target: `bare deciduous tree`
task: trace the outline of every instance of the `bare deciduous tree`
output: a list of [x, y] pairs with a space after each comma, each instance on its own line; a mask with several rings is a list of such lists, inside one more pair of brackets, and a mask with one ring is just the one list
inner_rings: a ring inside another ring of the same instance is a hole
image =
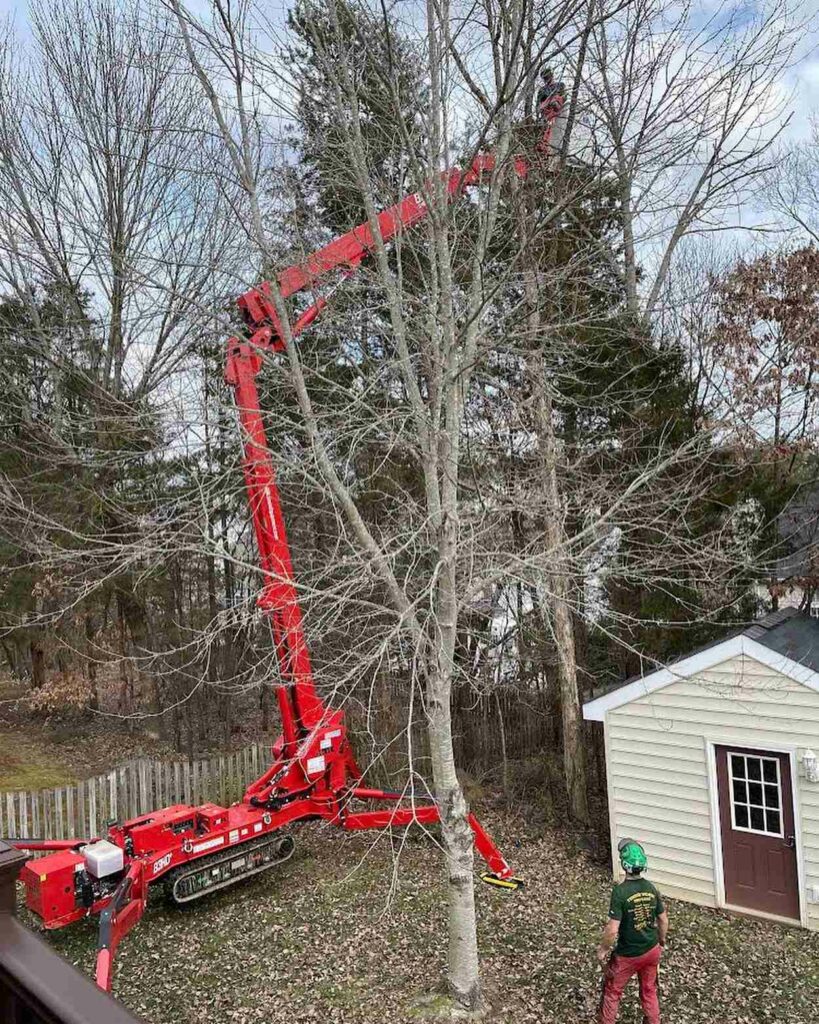
[[677, 247], [687, 235], [754, 227], [753, 219], [741, 215], [773, 161], [771, 148], [787, 122], [786, 99], [779, 83], [800, 42], [800, 23], [785, 3], [775, 0], [748, 17], [747, 8], [725, 3], [704, 15], [693, 4], [676, 5], [660, 0], [639, 0], [618, 16], [595, 26], [591, 32], [584, 82], [586, 120], [595, 154], [609, 167], [619, 186], [626, 294], [632, 315], [648, 324], [664, 288]]
[[[535, 11], [524, 2], [487, 8], [488, 32], [470, 12], [430, 3], [417, 9], [419, 59], [424, 61], [428, 91], [423, 140], [406, 139], [405, 156], [411, 187], [421, 191], [430, 213], [425, 228], [414, 237], [400, 237], [394, 258], [383, 243], [377, 215], [382, 204], [377, 183], [372, 180], [361, 130], [354, 46], [344, 47], [339, 4], [331, 0], [314, 17], [314, 46], [321, 59], [351, 176], [359, 192], [374, 241], [375, 282], [381, 294], [390, 337], [384, 368], [406, 404], [404, 428], [393, 440], [409, 454], [421, 477], [423, 498], [393, 538], [371, 530], [332, 454], [336, 443], [323, 431], [310, 379], [289, 330], [287, 311], [273, 283], [272, 295], [285, 329], [288, 377], [294, 389], [317, 472], [344, 517], [366, 565], [379, 577], [398, 629], [413, 651], [414, 678], [421, 687], [429, 735], [435, 797], [440, 808], [449, 882], [449, 982], [457, 1001], [471, 1009], [480, 1003], [472, 875], [473, 851], [465, 801], [454, 761], [450, 704], [453, 683], [459, 672], [459, 625], [470, 562], [488, 555], [474, 544], [482, 529], [465, 514], [461, 482], [465, 403], [475, 371], [494, 346], [489, 316], [495, 291], [514, 269], [519, 246], [496, 268], [488, 255], [498, 242], [504, 183], [510, 173], [514, 122], [521, 114], [521, 96], [533, 70], [525, 55], [546, 50], [557, 32], [569, 25], [576, 9], [569, 3]], [[272, 59], [249, 47], [243, 24], [244, 11], [234, 11], [217, 2], [217, 26], [204, 27], [172, 0], [191, 63], [212, 105], [215, 121], [248, 200], [248, 222], [263, 264], [270, 265], [271, 249], [259, 183], [260, 142], [250, 96], [268, 95], [280, 71]], [[457, 122], [473, 112], [473, 138], [491, 139], [497, 165], [474, 202], [450, 204], [442, 170], [450, 164]], [[415, 568], [399, 575], [400, 550], [411, 538], [420, 549]], [[422, 309], [407, 282], [420, 265], [426, 297]], [[396, 127], [401, 130], [402, 97], [394, 96]], [[488, 77], [481, 72], [483, 51], [492, 56]], [[469, 219], [461, 224], [454, 211], [465, 206]], [[461, 243], [464, 229], [471, 235], [468, 250]], [[309, 25], [311, 4], [303, 6]], [[379, 417], [373, 428], [386, 429]]]

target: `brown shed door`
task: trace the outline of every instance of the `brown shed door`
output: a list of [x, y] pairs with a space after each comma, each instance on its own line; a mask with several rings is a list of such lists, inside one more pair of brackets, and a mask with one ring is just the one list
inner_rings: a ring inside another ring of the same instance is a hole
[[736, 747], [716, 746], [717, 774], [726, 903], [798, 920], [800, 916], [798, 877], [796, 856], [792, 786], [789, 757], [784, 754]]

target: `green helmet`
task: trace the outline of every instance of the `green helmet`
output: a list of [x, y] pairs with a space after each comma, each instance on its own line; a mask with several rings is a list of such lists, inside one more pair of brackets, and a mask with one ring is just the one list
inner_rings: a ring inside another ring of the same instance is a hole
[[627, 874], [633, 875], [641, 873], [647, 867], [647, 859], [644, 851], [641, 845], [632, 839], [624, 839], [618, 845], [618, 851], [620, 855], [620, 862], [623, 869]]

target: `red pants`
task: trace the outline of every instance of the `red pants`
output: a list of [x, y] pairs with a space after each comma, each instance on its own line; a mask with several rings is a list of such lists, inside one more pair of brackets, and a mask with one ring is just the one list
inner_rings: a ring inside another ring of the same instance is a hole
[[621, 998], [628, 982], [635, 973], [639, 976], [640, 999], [647, 1024], [660, 1024], [660, 1014], [657, 987], [657, 973], [661, 955], [661, 947], [657, 945], [643, 955], [636, 957], [613, 956], [606, 969], [605, 980], [600, 1007], [599, 1024], [615, 1024]]

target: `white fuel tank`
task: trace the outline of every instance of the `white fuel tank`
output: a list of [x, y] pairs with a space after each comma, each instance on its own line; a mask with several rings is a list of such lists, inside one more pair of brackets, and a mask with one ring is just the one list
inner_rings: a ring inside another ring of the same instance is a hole
[[106, 840], [102, 840], [85, 846], [82, 851], [85, 861], [86, 869], [91, 876], [98, 878], [106, 877], [122, 870], [124, 866], [124, 853], [121, 848]]

